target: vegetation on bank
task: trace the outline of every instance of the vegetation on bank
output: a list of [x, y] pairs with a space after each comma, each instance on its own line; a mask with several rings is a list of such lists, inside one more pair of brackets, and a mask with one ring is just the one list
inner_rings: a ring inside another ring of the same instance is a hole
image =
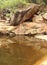
[[45, 4], [46, 3], [47, 5], [47, 0], [0, 0], [0, 9], [9, 8], [13, 8], [18, 7], [16, 6], [20, 4], [21, 5], [27, 5], [27, 4], [32, 2], [40, 4]]
[[0, 0], [0, 9], [8, 8], [12, 8], [17, 6], [18, 5], [22, 5], [20, 4], [25, 5], [27, 5], [27, 0]]

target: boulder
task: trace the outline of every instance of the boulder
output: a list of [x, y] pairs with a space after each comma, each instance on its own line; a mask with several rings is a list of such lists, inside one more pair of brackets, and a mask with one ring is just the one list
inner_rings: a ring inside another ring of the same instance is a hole
[[27, 8], [25, 7], [24, 9], [20, 10], [13, 14], [10, 21], [10, 25], [17, 25], [29, 19], [31, 18], [29, 17], [31, 17], [38, 11], [40, 6], [37, 4], [32, 4], [34, 3], [30, 4]]

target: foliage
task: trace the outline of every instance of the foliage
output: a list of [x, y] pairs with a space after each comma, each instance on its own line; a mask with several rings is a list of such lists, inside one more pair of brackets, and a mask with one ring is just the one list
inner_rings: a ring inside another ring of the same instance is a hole
[[9, 7], [7, 8], [11, 7], [12, 8], [15, 6], [19, 4], [23, 4], [26, 5], [27, 3], [27, 1], [25, 0], [0, 0], [0, 7], [1, 9]]
[[18, 5], [22, 5], [20, 4], [25, 5], [27, 5], [29, 3], [34, 2], [32, 3], [44, 4], [46, 3], [47, 5], [47, 0], [0, 0], [0, 9], [9, 8], [14, 8]]

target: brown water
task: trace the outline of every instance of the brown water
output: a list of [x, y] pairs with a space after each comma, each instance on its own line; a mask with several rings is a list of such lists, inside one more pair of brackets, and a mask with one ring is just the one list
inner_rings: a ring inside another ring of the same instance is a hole
[[[12, 38], [3, 36], [4, 37], [0, 37], [0, 65], [33, 65], [39, 60], [46, 55], [47, 55], [47, 46], [46, 48], [47, 43], [46, 41], [37, 39], [32, 37], [22, 36], [16, 36]], [[45, 43], [46, 45], [44, 45]]]

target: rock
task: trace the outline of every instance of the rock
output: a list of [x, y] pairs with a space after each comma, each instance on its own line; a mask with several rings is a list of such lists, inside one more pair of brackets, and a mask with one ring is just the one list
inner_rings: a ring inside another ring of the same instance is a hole
[[18, 28], [12, 31], [17, 35], [24, 35], [25, 33], [25, 28], [21, 25], [17, 27]]
[[39, 23], [39, 24], [35, 22], [25, 22], [21, 25], [23, 25], [25, 29], [32, 29], [30, 28], [35, 29], [37, 29], [43, 27], [41, 26], [45, 26], [45, 23]]
[[28, 30], [36, 26], [38, 24], [34, 22], [25, 22], [22, 24], [26, 30]]
[[15, 36], [15, 33], [13, 32], [12, 31], [17, 28], [13, 26], [0, 26], [0, 35], [6, 35], [11, 37]]
[[46, 13], [42, 15], [45, 21], [46, 19], [47, 21], [47, 13]]
[[32, 29], [25, 31], [25, 35], [32, 35], [32, 36], [37, 34], [37, 30], [35, 29]]
[[47, 41], [47, 35], [36, 35], [35, 38], [42, 39], [43, 41], [43, 39]]
[[30, 19], [30, 17], [31, 17], [38, 11], [40, 6], [37, 4], [33, 4], [32, 2], [32, 4], [28, 6], [28, 7], [18, 11], [14, 14], [13, 14], [11, 18], [10, 25], [17, 25], [25, 21], [26, 20]]
[[[33, 22], [25, 22], [23, 23], [18, 26], [11, 26], [3, 25], [5, 26], [1, 25], [0, 26], [0, 33], [4, 34], [5, 35], [13, 36], [18, 35], [29, 35], [27, 34], [31, 35], [42, 34], [47, 33], [47, 24], [43, 23], [38, 23], [40, 24]], [[2, 22], [2, 24], [3, 24], [3, 23]]]
[[44, 25], [45, 35], [47, 35], [47, 24], [45, 27]]
[[37, 24], [39, 23], [29, 22], [31, 23], [27, 22], [25, 23], [24, 23], [20, 25], [19, 25], [17, 29], [13, 30], [14, 33], [20, 35], [29, 35], [27, 34], [31, 35], [42, 34], [45, 32], [46, 32], [47, 28], [44, 26], [46, 26], [45, 23], [40, 24], [42, 23]]
[[43, 23], [44, 21], [42, 15], [35, 15], [32, 20], [33, 20], [33, 22], [39, 23]]

